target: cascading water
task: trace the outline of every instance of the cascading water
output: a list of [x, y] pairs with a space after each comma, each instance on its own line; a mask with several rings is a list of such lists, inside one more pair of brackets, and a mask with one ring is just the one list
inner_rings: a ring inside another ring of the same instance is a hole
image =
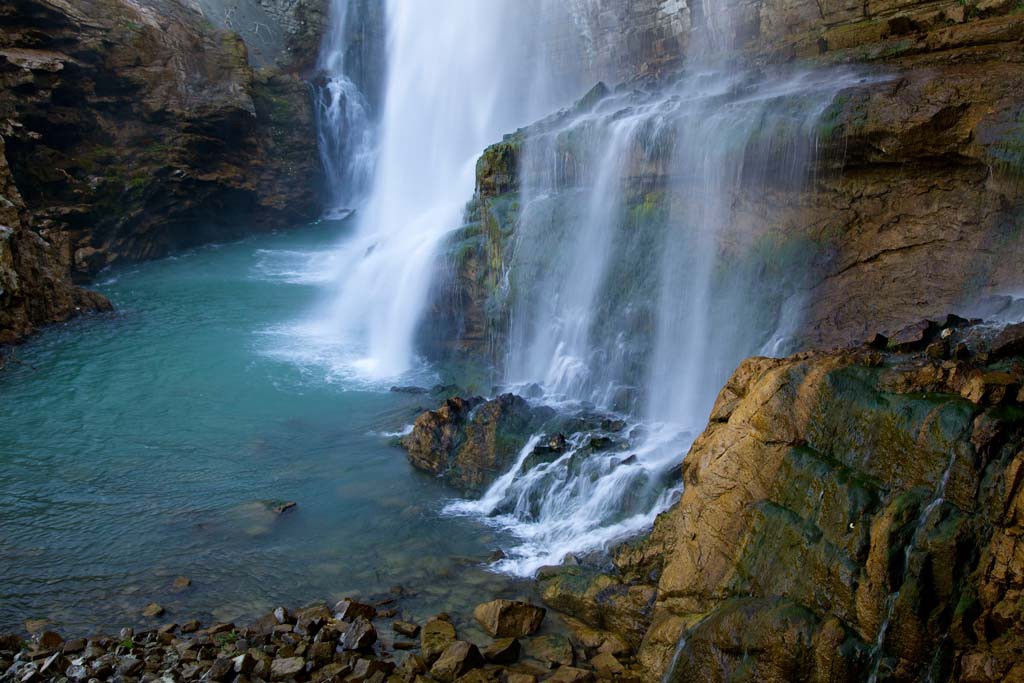
[[[450, 513], [482, 515], [523, 540], [497, 568], [526, 576], [573, 553], [599, 549], [645, 528], [675, 499], [670, 474], [705, 421], [715, 394], [739, 361], [753, 353], [788, 352], [798, 320], [807, 268], [801, 254], [777, 254], [769, 237], [738, 217], [738, 207], [768, 191], [797, 191], [806, 183], [815, 152], [819, 121], [838, 92], [860, 80], [853, 73], [833, 72], [777, 74], [709, 66], [694, 69], [677, 83], [656, 93], [620, 92], [547, 125], [529, 139], [521, 166], [523, 204], [508, 271], [512, 311], [506, 382], [512, 386], [542, 385], [546, 401], [623, 412], [641, 421], [647, 436], [630, 440], [625, 450], [596, 451], [578, 442], [557, 460], [527, 467], [525, 457], [477, 503], [457, 502], [447, 508]], [[727, 16], [719, 14], [716, 36], [730, 34]], [[706, 49], [720, 48], [717, 36]]]
[[318, 62], [318, 70], [322, 75], [323, 81], [316, 90], [318, 148], [325, 173], [328, 217], [342, 217], [352, 211], [364, 199], [372, 181], [375, 155], [375, 131], [368, 99], [352, 79], [345, 61], [351, 34], [349, 0], [333, 0], [330, 7], [329, 27], [323, 42]]
[[[464, 209], [474, 190], [475, 162], [481, 150], [503, 133], [552, 109], [568, 93], [575, 94], [572, 83], [553, 83], [544, 53], [546, 26], [560, 24], [554, 17], [565, 10], [555, 0], [505, 0], [483, 3], [473, 0], [450, 0], [443, 3], [389, 1], [386, 6], [387, 66], [372, 185], [354, 232], [333, 255], [318, 259], [316, 267], [335, 274], [329, 302], [302, 329], [306, 351], [328, 361], [337, 372], [379, 380], [402, 375], [416, 366], [413, 341], [435, 269], [435, 253], [444, 236], [461, 225]], [[329, 138], [323, 146], [328, 151], [336, 147]]]

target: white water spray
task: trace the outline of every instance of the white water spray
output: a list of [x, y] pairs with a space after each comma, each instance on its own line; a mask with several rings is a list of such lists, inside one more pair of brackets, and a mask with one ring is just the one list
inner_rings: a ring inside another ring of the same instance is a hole
[[461, 226], [464, 208], [473, 193], [476, 160], [483, 149], [506, 132], [550, 110], [560, 98], [544, 58], [544, 28], [552, 14], [562, 10], [554, 0], [501, 0], [483, 3], [476, 0], [448, 0], [444, 3], [391, 1], [387, 3], [387, 71], [372, 187], [357, 220], [356, 230], [330, 259], [336, 278], [328, 303], [301, 330], [305, 343], [321, 349], [339, 365], [370, 379], [395, 378], [416, 366], [414, 339], [430, 290], [438, 248], [446, 234]]

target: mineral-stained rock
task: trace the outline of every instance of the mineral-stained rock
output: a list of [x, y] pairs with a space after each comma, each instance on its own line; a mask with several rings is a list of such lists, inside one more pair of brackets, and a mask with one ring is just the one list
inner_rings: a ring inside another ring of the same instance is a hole
[[553, 416], [553, 412], [548, 408], [533, 408], [521, 397], [509, 393], [489, 401], [478, 398], [450, 397], [439, 409], [421, 414], [415, 422], [413, 431], [402, 439], [402, 444], [407, 450], [410, 461], [415, 467], [443, 477], [451, 485], [468, 492], [479, 492], [507, 469], [532, 433]]
[[474, 644], [464, 641], [454, 641], [443, 651], [431, 668], [430, 672], [431, 676], [444, 683], [451, 683], [468, 671], [484, 665], [484, 660], [478, 649]]
[[521, 601], [501, 600], [497, 600], [480, 604], [474, 610], [473, 616], [489, 635], [498, 638], [516, 638], [531, 635], [539, 629], [546, 613], [545, 609]]
[[449, 621], [435, 618], [430, 620], [423, 626], [420, 634], [421, 654], [428, 664], [432, 664], [441, 654], [444, 650], [456, 640], [456, 632], [454, 627]]
[[[647, 539], [626, 544], [615, 552], [615, 569], [582, 564], [541, 570], [538, 576], [545, 602], [578, 618], [596, 632], [574, 627], [595, 668], [615, 668], [611, 660], [592, 654], [598, 631], [611, 631], [639, 646], [638, 661], [656, 681], [675, 660], [669, 681], [707, 680], [864, 681], [876, 670], [901, 672], [897, 680], [920, 680], [933, 668], [933, 678], [994, 682], [1014, 675], [1015, 651], [1024, 641], [1019, 586], [1020, 545], [1009, 540], [1024, 532], [1020, 471], [1024, 473], [1024, 416], [1014, 390], [995, 395], [994, 386], [1021, 386], [1024, 366], [1016, 355], [994, 360], [973, 351], [966, 358], [936, 359], [921, 350], [894, 353], [855, 350], [798, 354], [786, 359], [753, 359], [743, 362], [717, 398], [708, 427], [693, 445], [683, 464], [684, 491], [680, 502], [659, 518]], [[987, 349], [987, 329], [960, 325], [945, 338]], [[536, 657], [535, 638], [525, 643], [526, 657]], [[878, 658], [869, 656], [887, 623]], [[986, 390], [976, 397], [973, 387], [980, 377]]]

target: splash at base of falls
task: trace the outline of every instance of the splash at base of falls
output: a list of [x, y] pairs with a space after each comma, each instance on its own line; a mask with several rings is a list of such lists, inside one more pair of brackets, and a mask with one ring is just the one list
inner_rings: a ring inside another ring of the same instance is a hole
[[530, 578], [542, 567], [561, 563], [566, 557], [602, 551], [649, 528], [656, 517], [678, 499], [682, 487], [671, 476], [692, 440], [692, 434], [665, 424], [651, 431], [636, 423], [625, 430], [630, 436], [609, 448], [604, 444], [609, 437], [586, 431], [568, 436], [566, 450], [555, 457], [537, 457], [543, 434], [534, 434], [520, 451], [512, 467], [489, 487], [479, 500], [455, 500], [443, 509], [445, 515], [475, 517], [485, 524], [508, 533], [519, 544], [505, 550], [506, 556], [492, 565], [494, 571]]

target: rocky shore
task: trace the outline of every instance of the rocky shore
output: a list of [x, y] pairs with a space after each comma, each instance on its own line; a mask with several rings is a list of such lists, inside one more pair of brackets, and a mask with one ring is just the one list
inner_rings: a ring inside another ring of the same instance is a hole
[[[543, 601], [581, 629], [620, 639], [635, 650], [647, 680], [758, 680], [781, 681], [948, 680], [986, 682], [1024, 680], [1024, 543], [1024, 324], [988, 324], [951, 315], [939, 321], [924, 320], [887, 337], [879, 334], [859, 348], [800, 353], [784, 359], [752, 358], [742, 363], [718, 396], [707, 427], [682, 461], [682, 500], [659, 517], [650, 534], [614, 549], [611, 560], [595, 558], [542, 569], [537, 576]], [[536, 409], [517, 396], [490, 400], [453, 398], [419, 418], [405, 442], [413, 465], [472, 491], [497, 452], [485, 445], [500, 432], [505, 453], [525, 445], [527, 431], [512, 440], [499, 428]], [[538, 458], [551, 446], [542, 438], [536, 447]], [[990, 302], [995, 308], [1015, 305], [1010, 299]]]
[[[43, 631], [26, 640], [16, 635], [0, 636], [0, 680], [22, 683], [57, 681], [61, 683], [214, 681], [220, 683], [258, 683], [262, 681], [294, 681], [300, 683], [534, 683], [541, 680], [559, 683], [584, 683], [597, 680], [638, 682], [645, 680], [623, 642], [617, 638], [572, 637], [541, 631], [547, 610], [523, 601], [497, 600], [477, 605], [472, 615], [478, 627], [490, 637], [475, 643], [460, 634], [451, 616], [441, 613], [419, 624], [397, 618], [401, 610], [402, 589], [394, 589], [393, 594], [368, 603], [348, 599], [331, 606], [317, 602], [293, 611], [280, 607], [247, 626], [225, 623], [204, 626], [195, 621], [168, 623], [149, 630], [122, 629], [118, 635], [67, 639], [52, 631]], [[164, 615], [159, 605], [149, 605], [147, 615], [155, 620]]]

